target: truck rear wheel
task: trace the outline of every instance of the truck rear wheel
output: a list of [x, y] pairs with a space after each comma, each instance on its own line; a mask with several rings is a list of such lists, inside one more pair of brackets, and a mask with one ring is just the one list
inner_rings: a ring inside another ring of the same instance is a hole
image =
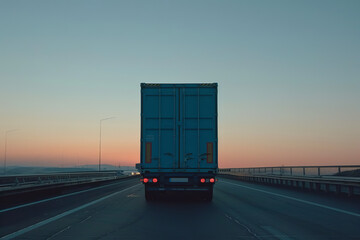
[[211, 191], [208, 193], [207, 200], [208, 201], [210, 201], [208, 202], [212, 201], [213, 197], [213, 191]]
[[209, 191], [206, 195], [206, 201], [211, 202], [213, 198], [213, 191]]
[[213, 189], [212, 188], [207, 192], [205, 194], [205, 201], [211, 202], [213, 198]]
[[145, 197], [146, 201], [152, 201], [153, 200], [153, 196], [152, 192], [145, 190]]

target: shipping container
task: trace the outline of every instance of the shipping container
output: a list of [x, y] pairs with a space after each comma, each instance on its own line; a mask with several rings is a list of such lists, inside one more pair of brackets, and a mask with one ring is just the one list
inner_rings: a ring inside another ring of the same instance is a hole
[[208, 200], [212, 200], [213, 186], [218, 168], [218, 144], [217, 111], [217, 83], [201, 84], [155, 84], [141, 83], [141, 159], [138, 167], [145, 185], [145, 198], [150, 201], [157, 192], [176, 191], [192, 191], [203, 192]]

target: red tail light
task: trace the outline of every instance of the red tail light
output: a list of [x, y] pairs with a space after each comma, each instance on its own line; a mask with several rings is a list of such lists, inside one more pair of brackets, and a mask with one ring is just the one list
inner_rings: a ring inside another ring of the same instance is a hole
[[149, 181], [149, 179], [148, 178], [144, 178], [143, 181], [144, 183], [148, 183]]
[[214, 183], [215, 181], [215, 179], [214, 178], [210, 178], [210, 183]]
[[157, 178], [153, 178], [153, 183], [157, 183], [158, 181], [158, 179]]
[[205, 183], [205, 178], [201, 178], [200, 182], [201, 180], [201, 183]]

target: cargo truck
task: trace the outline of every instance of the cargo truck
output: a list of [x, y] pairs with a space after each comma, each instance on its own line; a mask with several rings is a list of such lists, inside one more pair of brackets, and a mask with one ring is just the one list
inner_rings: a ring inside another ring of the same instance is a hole
[[216, 181], [216, 174], [218, 170], [218, 156], [217, 83], [201, 84], [157, 84], [141, 83], [141, 149], [140, 164], [136, 165], [141, 175], [141, 180], [145, 186], [145, 197], [147, 201], [152, 200], [158, 192], [181, 191], [187, 191], [200, 192], [209, 202], [213, 198], [213, 187]]

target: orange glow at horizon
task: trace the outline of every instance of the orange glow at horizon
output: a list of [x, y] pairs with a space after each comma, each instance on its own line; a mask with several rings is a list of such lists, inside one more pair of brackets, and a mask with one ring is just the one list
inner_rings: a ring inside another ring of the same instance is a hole
[[[275, 166], [318, 165], [358, 164], [360, 158], [359, 143], [359, 130], [353, 129], [345, 125], [337, 128], [332, 127], [336, 124], [303, 123], [293, 126], [277, 123], [270, 123], [266, 126], [250, 122], [244, 122], [240, 124], [231, 119], [223, 120], [220, 114], [219, 125], [219, 168], [235, 167], [258, 167]], [[49, 123], [42, 123], [46, 131], [36, 131], [37, 127], [26, 126], [8, 136], [7, 159], [8, 166], [15, 165], [66, 166], [89, 165], [97, 165], [99, 157], [99, 126], [98, 121], [85, 122], [81, 125], [79, 121], [64, 127]], [[133, 166], [140, 161], [140, 117], [131, 116], [127, 119], [115, 119], [104, 122], [102, 129], [102, 164], [110, 164], [116, 166]], [[0, 145], [0, 151], [4, 153], [4, 145]], [[4, 137], [0, 135], [0, 141], [4, 142]]]

